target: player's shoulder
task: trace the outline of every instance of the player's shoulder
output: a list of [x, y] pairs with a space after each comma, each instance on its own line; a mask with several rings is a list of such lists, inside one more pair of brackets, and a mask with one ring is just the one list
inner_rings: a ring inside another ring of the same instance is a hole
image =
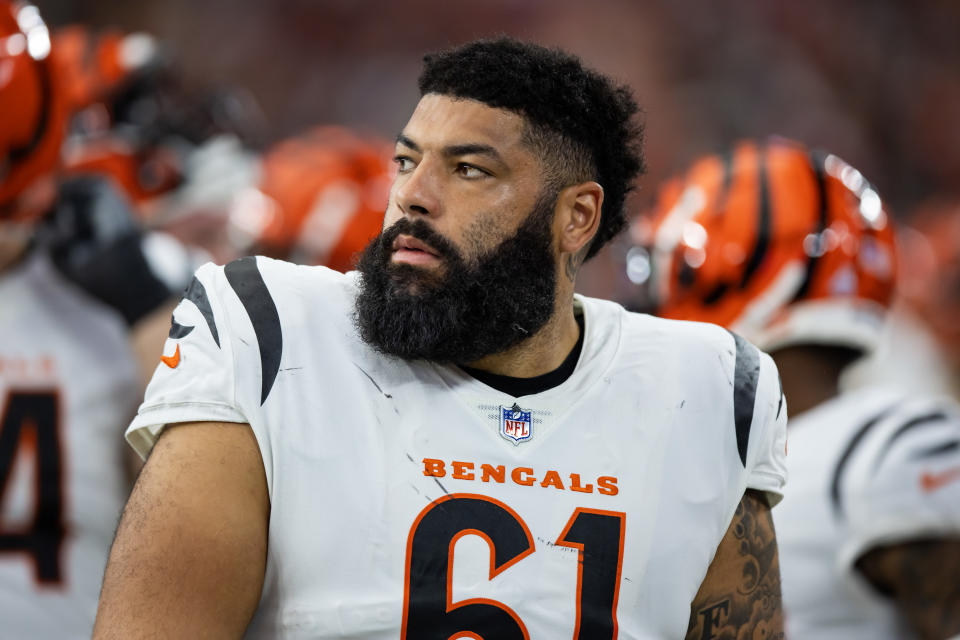
[[305, 266], [261, 256], [247, 256], [223, 265], [208, 263], [199, 268], [185, 293], [188, 298], [193, 294], [203, 297], [214, 295], [230, 307], [241, 307], [249, 315], [258, 314], [300, 316], [308, 309], [323, 311], [325, 316], [347, 309], [355, 289], [355, 274], [345, 274], [320, 266]]
[[872, 386], [849, 390], [805, 415], [798, 418], [798, 422], [807, 420], [845, 426], [849, 434], [848, 446], [886, 441], [886, 449], [898, 442], [909, 442], [913, 436], [924, 438], [924, 434], [934, 431], [941, 427], [951, 431], [960, 427], [960, 405], [952, 398], [943, 395], [908, 393], [892, 387], [882, 386]]
[[671, 363], [689, 373], [701, 372], [713, 374], [719, 371], [734, 373], [738, 370], [758, 371], [763, 366], [775, 368], [769, 357], [744, 338], [718, 325], [702, 322], [666, 319], [640, 313], [623, 311], [624, 347], [626, 351], [655, 352], [664, 366]]
[[298, 296], [314, 293], [326, 295], [352, 287], [354, 281], [353, 274], [344, 274], [322, 266], [312, 266], [302, 265], [262, 256], [246, 256], [223, 265], [208, 263], [198, 268], [196, 276], [202, 280], [222, 279], [232, 290], [265, 288], [273, 295], [286, 295], [293, 291]]
[[872, 493], [879, 487], [915, 484], [925, 469], [956, 465], [960, 460], [960, 405], [950, 397], [924, 394], [910, 394], [887, 387], [871, 387], [846, 392], [823, 411], [808, 417], [826, 426], [846, 429], [846, 434], [831, 475], [831, 495], [836, 511], [845, 512], [846, 503]]
[[884, 400], [882, 395], [878, 396], [881, 400], [872, 406], [872, 417], [877, 423], [874, 440], [882, 443], [877, 450], [877, 467], [881, 466], [887, 458], [892, 462], [898, 458], [922, 458], [927, 450], [938, 452], [942, 449], [944, 453], [960, 450], [960, 407], [955, 400], [947, 396], [927, 394], [909, 394], [899, 395], [894, 391], [887, 394]]
[[173, 339], [194, 339], [208, 335], [207, 331], [193, 332], [195, 326], [207, 326], [213, 346], [220, 349], [237, 342], [235, 353], [248, 352], [247, 345], [256, 344], [261, 360], [267, 358], [276, 365], [283, 353], [303, 343], [335, 342], [351, 331], [351, 312], [355, 278], [323, 267], [303, 266], [260, 256], [239, 258], [225, 265], [205, 264], [196, 271], [173, 315], [173, 322], [169, 337]]
[[866, 432], [874, 428], [891, 415], [897, 408], [906, 407], [910, 401], [910, 395], [893, 387], [881, 386], [870, 386], [849, 389], [791, 419], [791, 424], [798, 427], [809, 424], [814, 430], [819, 425], [829, 425], [833, 431], [855, 433], [862, 430]]

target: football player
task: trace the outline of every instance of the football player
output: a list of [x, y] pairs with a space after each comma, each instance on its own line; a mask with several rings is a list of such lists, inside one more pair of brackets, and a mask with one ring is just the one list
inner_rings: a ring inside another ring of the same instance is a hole
[[200, 269], [174, 315], [171, 338], [127, 439], [148, 458], [118, 529], [105, 577], [95, 637], [407, 638], [579, 639], [705, 637], [700, 627], [721, 617], [742, 636], [782, 637], [777, 549], [769, 510], [784, 488], [785, 409], [773, 361], [741, 338], [713, 325], [674, 322], [628, 313], [614, 303], [573, 295], [577, 272], [624, 224], [623, 199], [642, 166], [637, 108], [629, 92], [560, 51], [502, 38], [427, 56], [419, 82], [422, 97], [396, 141], [396, 171], [381, 231], [349, 274], [254, 257]]
[[30, 4], [0, 0], [0, 309], [0, 636], [7, 638], [85, 638], [91, 633], [102, 572], [109, 548], [113, 525], [129, 489], [118, 439], [135, 406], [138, 388], [135, 366], [121, 317], [74, 286], [55, 268], [48, 252], [36, 245], [38, 220], [50, 210], [56, 196], [55, 172], [67, 118], [64, 95], [50, 64], [50, 35], [37, 9]]
[[840, 376], [847, 366], [876, 347], [893, 293], [896, 263], [891, 219], [875, 188], [854, 168], [833, 154], [809, 151], [798, 143], [776, 138], [765, 142], [745, 141], [727, 153], [701, 158], [683, 175], [665, 186], [652, 217], [653, 294], [660, 316], [714, 322], [738, 332], [771, 354], [779, 369], [791, 412], [788, 465], [791, 490], [774, 515], [781, 558], [785, 618], [789, 638], [831, 639], [946, 638], [960, 631], [960, 413], [949, 399], [918, 397], [899, 390], [876, 387], [840, 392]]

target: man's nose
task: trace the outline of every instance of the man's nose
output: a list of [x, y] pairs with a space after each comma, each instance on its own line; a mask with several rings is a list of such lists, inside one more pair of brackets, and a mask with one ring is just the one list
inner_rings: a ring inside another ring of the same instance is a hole
[[417, 214], [432, 216], [438, 215], [440, 211], [440, 188], [437, 171], [440, 169], [427, 159], [423, 159], [419, 164], [408, 173], [398, 175], [395, 196], [396, 202], [400, 209], [408, 216]]

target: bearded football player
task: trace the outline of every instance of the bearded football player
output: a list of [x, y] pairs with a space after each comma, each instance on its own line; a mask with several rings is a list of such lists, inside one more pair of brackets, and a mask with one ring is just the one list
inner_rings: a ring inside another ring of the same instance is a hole
[[407, 638], [412, 639], [682, 638], [705, 638], [691, 621], [691, 602], [707, 602], [698, 615], [736, 618], [741, 633], [782, 637], [777, 552], [770, 511], [784, 487], [785, 408], [774, 363], [744, 340], [716, 326], [667, 321], [625, 312], [619, 305], [573, 294], [577, 271], [624, 225], [624, 198], [642, 167], [637, 107], [630, 93], [565, 53], [507, 39], [476, 42], [426, 58], [420, 84], [421, 98], [395, 143], [396, 172], [381, 232], [348, 275], [255, 257], [201, 269], [174, 314], [172, 336], [127, 439], [148, 459], [124, 513], [107, 569], [95, 637]]
[[[654, 297], [663, 316], [715, 322], [743, 334], [772, 355], [779, 368], [791, 410], [788, 466], [791, 490], [775, 514], [782, 565], [784, 609], [788, 637], [824, 640], [942, 639], [960, 634], [960, 408], [953, 401], [876, 384], [842, 391], [841, 375], [851, 363], [876, 349], [894, 290], [896, 263], [892, 220], [876, 189], [857, 170], [833, 154], [812, 151], [793, 141], [775, 138], [768, 141], [744, 141], [725, 154], [702, 157], [685, 174], [664, 187], [653, 217]], [[725, 637], [731, 621], [720, 615], [702, 637]]]

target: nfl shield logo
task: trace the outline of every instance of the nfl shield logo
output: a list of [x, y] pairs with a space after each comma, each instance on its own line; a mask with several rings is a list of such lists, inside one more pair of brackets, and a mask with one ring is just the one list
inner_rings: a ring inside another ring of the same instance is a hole
[[511, 441], [516, 445], [528, 440], [532, 437], [532, 420], [530, 411], [523, 411], [516, 403], [510, 408], [500, 406], [500, 412], [501, 416], [499, 430], [500, 435], [506, 439]]

